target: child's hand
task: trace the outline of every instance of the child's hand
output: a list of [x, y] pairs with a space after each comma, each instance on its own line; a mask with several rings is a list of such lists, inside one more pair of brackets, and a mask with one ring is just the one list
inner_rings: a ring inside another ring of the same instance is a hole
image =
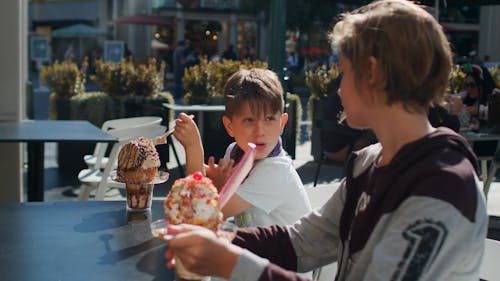
[[215, 164], [215, 160], [212, 155], [208, 160], [208, 165], [205, 165], [205, 169], [207, 177], [211, 179], [219, 191], [224, 185], [231, 174], [233, 170], [234, 162], [232, 159], [225, 165], [224, 161], [221, 157], [218, 164]]
[[[165, 241], [170, 245], [171, 243], [175, 245], [179, 242], [176, 241], [181, 241], [184, 236], [179, 234], [186, 233], [196, 231], [204, 231], [205, 229], [204, 227], [187, 224], [173, 225], [168, 224], [167, 229], [167, 235], [170, 237]], [[169, 248], [164, 255], [167, 260], [167, 268], [174, 268], [175, 266], [174, 256], [175, 254], [173, 246], [169, 246]], [[172, 240], [175, 238], [177, 239], [172, 243]]]
[[175, 130], [173, 134], [178, 141], [183, 145], [186, 150], [194, 146], [198, 146], [201, 142], [201, 137], [197, 125], [191, 117], [184, 113], [180, 113], [178, 116], [178, 119], [176, 119]]

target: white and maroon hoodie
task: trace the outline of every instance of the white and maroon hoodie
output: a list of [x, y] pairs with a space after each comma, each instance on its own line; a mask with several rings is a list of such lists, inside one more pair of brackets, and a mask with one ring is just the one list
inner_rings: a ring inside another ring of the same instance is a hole
[[477, 160], [466, 141], [448, 128], [440, 128], [434, 132], [403, 147], [389, 164], [380, 167], [375, 164], [382, 148], [378, 143], [355, 153], [347, 165], [347, 176], [336, 191], [324, 206], [312, 212], [293, 225], [285, 227], [276, 226], [264, 228], [241, 229], [233, 243], [248, 249], [239, 259], [229, 280], [302, 280], [294, 271], [304, 272], [337, 261], [338, 265], [337, 276], [332, 276], [331, 280], [345, 281], [364, 280], [370, 281], [429, 280], [477, 280], [482, 259], [488, 221], [485, 200], [477, 176]]

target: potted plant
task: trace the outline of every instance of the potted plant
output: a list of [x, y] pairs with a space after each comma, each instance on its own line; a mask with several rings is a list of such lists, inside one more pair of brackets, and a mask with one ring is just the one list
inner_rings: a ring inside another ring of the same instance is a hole
[[307, 104], [308, 116], [312, 123], [311, 136], [311, 154], [315, 160], [320, 160], [322, 151], [319, 138], [320, 134], [317, 124], [319, 120], [323, 119], [323, 105], [329, 95], [333, 90], [332, 88], [334, 79], [338, 77], [339, 74], [338, 65], [334, 63], [329, 69], [326, 65], [322, 65], [313, 70], [306, 72], [306, 84], [310, 90], [311, 93]]
[[80, 69], [75, 63], [66, 60], [61, 62], [56, 61], [51, 65], [43, 66], [41, 70], [41, 81], [49, 87], [51, 91], [50, 98], [50, 119], [60, 119], [58, 120], [70, 119], [69, 103], [69, 99], [74, 96], [83, 93], [85, 90], [85, 72], [88, 65], [87, 57], [82, 63], [82, 67]]
[[185, 104], [214, 104], [217, 102], [222, 105], [224, 100], [220, 98], [223, 94], [223, 88], [225, 83], [231, 75], [241, 69], [260, 68], [267, 68], [267, 63], [257, 60], [252, 61], [248, 60], [239, 61], [229, 60], [222, 60], [222, 62], [207, 59], [206, 57], [200, 57], [200, 63], [186, 69], [183, 78], [184, 87], [186, 91], [185, 100]]
[[[151, 100], [158, 100], [162, 96], [161, 91], [163, 87], [165, 64], [163, 61], [157, 69], [156, 60], [151, 58], [146, 64], [135, 65], [132, 60], [123, 60], [119, 63], [109, 62], [104, 62], [101, 60], [96, 61], [96, 74], [90, 77], [101, 89], [105, 93], [110, 97], [111, 107], [111, 115], [117, 118], [138, 116], [144, 113], [142, 109], [147, 104], [151, 105]], [[165, 102], [171, 101], [167, 96]]]

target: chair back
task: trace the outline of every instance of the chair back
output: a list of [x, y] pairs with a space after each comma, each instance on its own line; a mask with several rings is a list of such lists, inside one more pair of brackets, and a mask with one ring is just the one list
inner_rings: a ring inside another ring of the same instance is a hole
[[[158, 136], [162, 135], [166, 130], [166, 126], [155, 124], [151, 125], [139, 126], [116, 129], [110, 129], [107, 133], [117, 138], [119, 142], [113, 143], [110, 154], [102, 172], [98, 169], [90, 169], [90, 168], [80, 171], [78, 177], [81, 183], [79, 199], [82, 200], [88, 200], [90, 190], [97, 187], [95, 199], [98, 200], [103, 200], [107, 189], [109, 187], [108, 182], [109, 175], [116, 165], [120, 149], [128, 142], [133, 139], [140, 137], [144, 137], [153, 139]], [[120, 185], [116, 186], [110, 186], [113, 187], [123, 187]]]
[[162, 120], [163, 121], [162, 117], [154, 116], [143, 116], [139, 117], [136, 117], [124, 118], [108, 120], [104, 122], [101, 128], [106, 131], [112, 129], [117, 129], [131, 127], [146, 125], [161, 124]]
[[[164, 120], [160, 117], [156, 116], [143, 116], [139, 117], [135, 117], [115, 119], [105, 121], [101, 127], [102, 130], [107, 132], [114, 129], [123, 129], [135, 127], [146, 126], [155, 124], [159, 125]], [[85, 155], [84, 158], [85, 161], [89, 167], [94, 169], [101, 168], [106, 163], [102, 161], [106, 152], [108, 145], [107, 143], [97, 143], [95, 147], [92, 155]]]
[[[337, 120], [316, 120], [314, 123], [316, 128], [319, 130], [319, 142], [322, 153], [326, 151], [337, 151], [349, 145], [353, 146], [356, 139], [362, 135], [362, 130], [353, 129], [348, 126], [343, 124], [339, 124]], [[349, 152], [351, 149], [349, 147]]]
[[334, 160], [327, 157], [327, 152], [340, 151], [346, 147], [347, 147], [347, 152], [345, 157], [347, 158], [351, 152], [358, 138], [362, 135], [362, 131], [350, 128], [347, 125], [339, 124], [337, 120], [317, 119], [313, 122], [315, 131], [317, 131], [317, 141], [312, 141], [312, 152], [314, 149], [314, 159], [317, 164], [313, 186], [316, 186], [318, 181], [320, 170], [323, 164], [341, 167], [342, 169], [342, 177], [344, 174], [343, 170], [345, 159]]
[[[105, 195], [106, 189], [109, 185], [108, 184], [108, 178], [118, 159], [118, 155], [121, 148], [127, 143], [131, 140], [140, 137], [144, 137], [152, 139], [156, 137], [161, 136], [166, 130], [166, 126], [154, 124], [155, 125], [133, 127], [120, 129], [113, 129], [108, 131], [108, 133], [118, 138], [119, 141], [113, 144], [106, 166], [103, 171], [101, 179], [98, 186], [95, 198], [97, 200], [103, 200]], [[121, 185], [117, 187], [122, 187]]]
[[500, 269], [499, 265], [500, 257], [500, 241], [495, 240], [487, 238], [485, 242], [485, 250], [480, 270], [480, 276], [479, 274], [480, 279], [485, 280], [498, 280], [500, 275]]

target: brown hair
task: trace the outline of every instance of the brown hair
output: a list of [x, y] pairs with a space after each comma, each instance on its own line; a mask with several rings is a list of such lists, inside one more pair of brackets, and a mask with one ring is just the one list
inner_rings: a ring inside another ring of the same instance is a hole
[[385, 77], [385, 90], [387, 94], [387, 104], [401, 102], [408, 111], [414, 110], [419, 111], [426, 110], [432, 102], [441, 99], [445, 92], [452, 63], [450, 46], [438, 22], [424, 9], [406, 0], [386, 0], [374, 2], [351, 13], [343, 14], [342, 18], [335, 26], [333, 30], [329, 35], [333, 47], [351, 61], [356, 81], [360, 82], [365, 76], [369, 56], [376, 58]]
[[249, 70], [240, 70], [232, 75], [228, 80], [224, 86], [225, 110], [225, 115], [230, 118], [241, 109], [244, 104], [248, 103], [253, 113], [258, 116], [262, 114], [271, 113], [283, 112], [284, 105], [283, 96], [283, 89], [278, 77], [273, 71], [266, 69], [253, 68]]

